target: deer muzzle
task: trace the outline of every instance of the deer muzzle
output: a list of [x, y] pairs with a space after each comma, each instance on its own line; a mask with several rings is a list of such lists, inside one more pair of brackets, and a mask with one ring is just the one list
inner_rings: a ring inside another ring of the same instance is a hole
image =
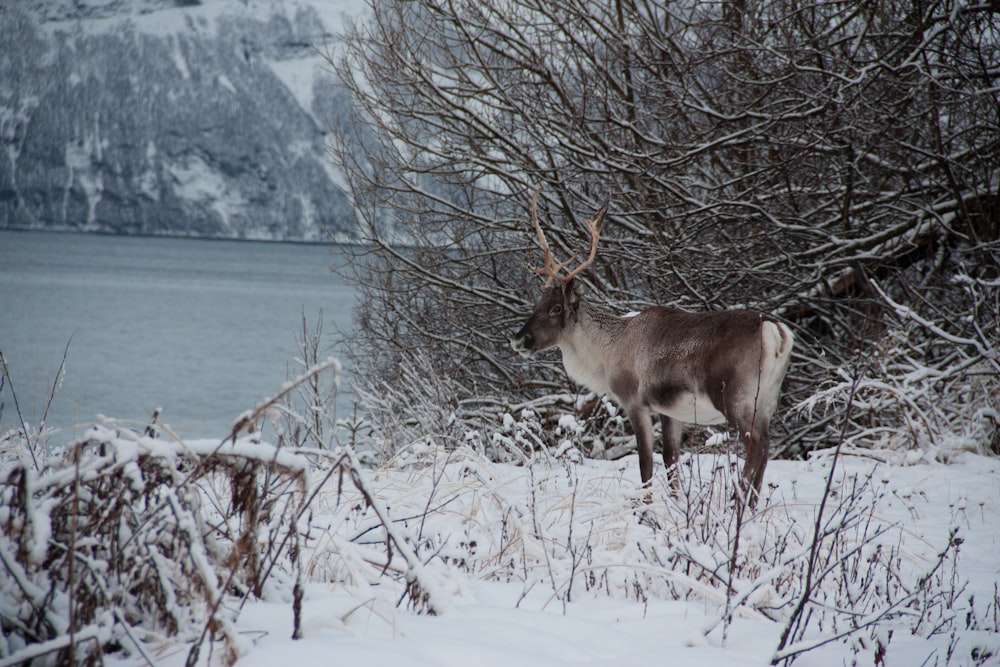
[[534, 351], [534, 342], [532, 336], [522, 330], [522, 331], [509, 340], [511, 347], [523, 357], [528, 358], [532, 356]]

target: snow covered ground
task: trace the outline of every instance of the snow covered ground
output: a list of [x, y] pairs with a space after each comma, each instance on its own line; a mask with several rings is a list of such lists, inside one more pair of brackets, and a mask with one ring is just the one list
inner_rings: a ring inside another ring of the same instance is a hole
[[[726, 586], [711, 577], [730, 571], [734, 525], [725, 494], [706, 487], [730, 484], [738, 460], [724, 454], [686, 457], [681, 499], [670, 499], [661, 485], [649, 507], [640, 502], [634, 456], [616, 462], [540, 459], [528, 466], [489, 463], [465, 447], [451, 453], [431, 447], [408, 451], [389, 467], [368, 471], [367, 482], [424, 563], [420, 578], [438, 615], [421, 614], [409, 607], [403, 578], [379, 575], [403, 572], [399, 557], [386, 563], [387, 545], [358, 491], [348, 482], [326, 481], [312, 505], [300, 639], [294, 639], [290, 587], [277, 584], [261, 602], [248, 602], [236, 618], [245, 642], [238, 666], [284, 665], [449, 666], [678, 664], [700, 666], [770, 664], [803, 584], [802, 567], [833, 458], [828, 452], [808, 462], [772, 461], [763, 503], [742, 525], [731, 599], [745, 595], [745, 605], [733, 604], [733, 621], [725, 624]], [[819, 558], [829, 566], [820, 594], [796, 646], [833, 637], [854, 622], [863, 625], [896, 603], [901, 605], [876, 625], [799, 655], [795, 665], [941, 665], [1000, 664], [997, 582], [1000, 572], [1000, 461], [964, 452], [906, 453], [855, 451], [840, 457], [824, 513], [824, 527], [841, 527], [839, 547], [826, 542]], [[189, 646], [164, 641], [154, 651], [156, 664], [183, 665]], [[219, 649], [204, 648], [201, 661], [217, 661]]]

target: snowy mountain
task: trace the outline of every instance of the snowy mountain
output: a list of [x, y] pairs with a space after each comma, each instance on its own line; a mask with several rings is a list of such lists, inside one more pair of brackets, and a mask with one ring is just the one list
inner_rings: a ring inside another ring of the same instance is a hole
[[328, 2], [208, 0], [43, 0], [0, 5], [0, 228], [68, 229], [123, 233], [308, 240], [325, 238], [328, 230], [343, 238], [352, 236], [352, 210], [325, 152], [326, 129], [343, 113], [347, 99], [336, 88], [320, 54], [336, 47], [336, 34], [346, 20], [363, 10], [355, 0]]

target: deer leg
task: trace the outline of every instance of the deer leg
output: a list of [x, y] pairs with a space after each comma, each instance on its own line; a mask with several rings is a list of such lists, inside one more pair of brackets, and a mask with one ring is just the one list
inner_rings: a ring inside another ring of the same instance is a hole
[[660, 415], [660, 421], [662, 433], [662, 454], [664, 463], [667, 469], [668, 479], [674, 493], [679, 492], [679, 474], [678, 467], [682, 429], [682, 423], [664, 415]]
[[769, 457], [769, 447], [770, 441], [768, 423], [756, 423], [742, 433], [746, 441], [746, 459], [743, 474], [743, 489], [748, 499], [751, 509], [755, 506], [761, 490], [765, 470]]
[[641, 480], [644, 487], [650, 486], [653, 474], [652, 437], [652, 424], [649, 412], [646, 408], [627, 409], [627, 413], [635, 435], [639, 458]]

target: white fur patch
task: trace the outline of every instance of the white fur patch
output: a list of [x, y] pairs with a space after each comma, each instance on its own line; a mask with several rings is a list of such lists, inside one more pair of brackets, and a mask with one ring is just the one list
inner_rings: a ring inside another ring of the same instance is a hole
[[727, 420], [713, 405], [709, 397], [705, 395], [686, 394], [672, 404], [654, 406], [654, 412], [665, 414], [671, 418], [685, 423], [702, 425], [723, 423]]

